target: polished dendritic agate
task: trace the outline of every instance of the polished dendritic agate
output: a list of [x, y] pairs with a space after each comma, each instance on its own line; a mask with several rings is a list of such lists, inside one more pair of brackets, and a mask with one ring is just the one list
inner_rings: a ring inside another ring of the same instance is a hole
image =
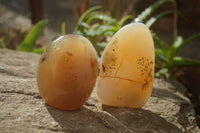
[[154, 45], [151, 33], [145, 25], [141, 23], [132, 23], [125, 26], [118, 31], [112, 38], [110, 42], [105, 49], [100, 62], [100, 68], [99, 75], [97, 83], [97, 95], [100, 102], [106, 105], [118, 107], [122, 107], [139, 108], [145, 105], [151, 94], [152, 90], [153, 83], [154, 77], [154, 62], [155, 64], [154, 57], [155, 59], [154, 50]]

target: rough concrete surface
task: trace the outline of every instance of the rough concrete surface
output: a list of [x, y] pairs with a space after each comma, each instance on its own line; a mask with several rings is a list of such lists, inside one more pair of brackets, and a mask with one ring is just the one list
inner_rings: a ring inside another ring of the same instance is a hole
[[155, 79], [153, 91], [148, 103], [141, 109], [115, 108], [103, 105], [100, 104], [96, 99], [95, 89], [90, 98], [80, 109], [73, 111], [65, 111], [54, 108], [45, 104], [38, 91], [36, 80], [36, 74], [38, 62], [40, 55], [30, 53], [5, 50], [0, 49], [0, 132], [7, 133], [16, 133], [20, 132], [27, 133], [59, 132], [76, 132], [87, 133], [91, 132], [106, 133], [117, 133], [115, 132], [124, 133], [150, 133], [168, 133], [191, 132], [196, 133], [200, 131], [196, 124], [194, 110], [192, 105], [187, 97], [183, 95], [184, 86], [174, 81], [167, 81], [163, 79]]

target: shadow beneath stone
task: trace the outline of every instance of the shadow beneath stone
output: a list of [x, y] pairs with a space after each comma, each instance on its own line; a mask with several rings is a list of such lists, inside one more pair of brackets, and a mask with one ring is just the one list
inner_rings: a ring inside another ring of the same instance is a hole
[[46, 105], [47, 110], [54, 120], [58, 123], [61, 128], [55, 130], [66, 132], [82, 132], [80, 133], [89, 132], [96, 132], [100, 133], [107, 132], [111, 133], [120, 132], [126, 133], [135, 132], [182, 132], [181, 130], [172, 124], [168, 122], [157, 114], [153, 113], [150, 111], [142, 109], [118, 108], [110, 107], [105, 105], [101, 105], [103, 110], [99, 109], [97, 109], [93, 111], [89, 106], [85, 105], [83, 105], [80, 109], [72, 111], [66, 111], [57, 109], [52, 107], [48, 105]]
[[182, 132], [181, 130], [172, 124], [168, 122], [157, 114], [153, 113], [150, 111], [142, 109], [138, 109], [122, 108], [117, 108], [111, 107], [104, 105], [102, 105], [103, 110], [107, 112], [117, 119], [119, 121], [125, 126], [129, 129], [134, 132]]
[[94, 132], [112, 132], [112, 130], [108, 128], [102, 123], [100, 122], [98, 117], [97, 112], [94, 112], [86, 108], [85, 105], [83, 106], [79, 109], [72, 111], [66, 111], [57, 109], [50, 106], [46, 104], [46, 107], [49, 113], [52, 117], [59, 125], [62, 128], [58, 130], [60, 131], [67, 132], [85, 133]]

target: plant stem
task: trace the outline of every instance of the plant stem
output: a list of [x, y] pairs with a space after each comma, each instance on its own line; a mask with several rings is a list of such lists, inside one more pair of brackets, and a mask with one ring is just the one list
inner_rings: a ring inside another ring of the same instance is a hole
[[175, 12], [173, 16], [173, 35], [174, 39], [177, 37], [178, 33], [177, 27], [178, 19], [178, 13], [177, 15], [178, 12], [176, 2], [173, 2], [173, 8]]
[[127, 3], [128, 7], [124, 13], [123, 13], [122, 17], [126, 16], [133, 10], [134, 0], [130, 0], [132, 1], [128, 4]]
[[76, 18], [77, 19], [79, 19], [79, 14], [77, 9], [75, 5], [73, 0], [70, 0], [70, 4]]
[[90, 0], [79, 0], [79, 4], [80, 8], [79, 6], [80, 10], [80, 16], [86, 11], [89, 6], [90, 2]]

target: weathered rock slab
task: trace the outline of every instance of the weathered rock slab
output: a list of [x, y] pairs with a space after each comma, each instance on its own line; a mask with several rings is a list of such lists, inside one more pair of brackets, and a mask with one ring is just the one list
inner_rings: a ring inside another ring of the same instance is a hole
[[192, 132], [196, 133], [200, 131], [196, 124], [194, 109], [188, 98], [183, 94], [184, 88], [182, 85], [174, 81], [167, 81], [163, 79], [155, 79], [153, 91], [148, 103], [142, 109], [115, 108], [103, 105], [102, 105], [97, 101], [95, 89], [89, 99], [80, 109], [73, 111], [65, 111], [54, 108], [45, 104], [38, 91], [36, 80], [36, 74], [38, 62], [40, 55], [30, 53], [5, 50], [0, 49], [0, 132], [6, 133], [23, 132], [35, 133], [46, 132], [50, 133], [53, 132], [79, 132], [83, 133], [94, 132], [102, 133], [111, 132], [115, 133], [117, 132], [130, 133], [134, 132], [139, 133], [147, 132], [160, 133], [166, 133]]

